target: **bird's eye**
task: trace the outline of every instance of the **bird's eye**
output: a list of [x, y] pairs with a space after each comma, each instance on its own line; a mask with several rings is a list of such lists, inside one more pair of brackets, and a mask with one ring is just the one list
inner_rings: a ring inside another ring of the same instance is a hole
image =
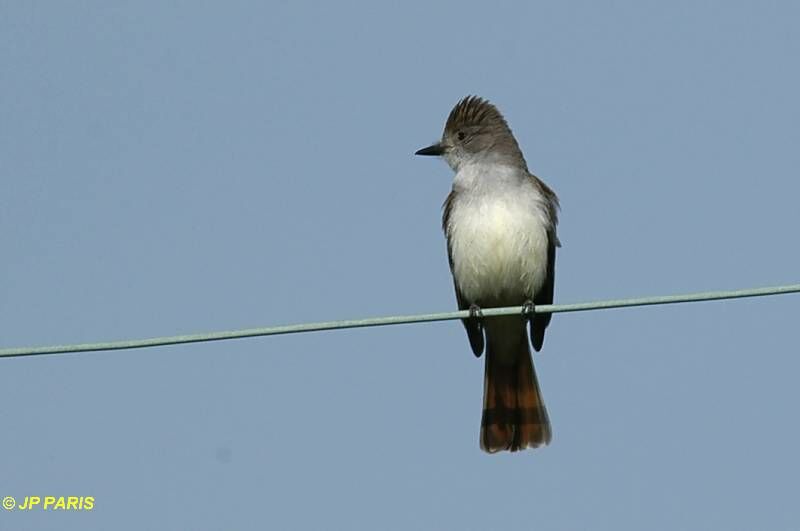
[[463, 141], [464, 140], [466, 135], [465, 134], [463, 131], [459, 131], [457, 135], [458, 139], [461, 141]]

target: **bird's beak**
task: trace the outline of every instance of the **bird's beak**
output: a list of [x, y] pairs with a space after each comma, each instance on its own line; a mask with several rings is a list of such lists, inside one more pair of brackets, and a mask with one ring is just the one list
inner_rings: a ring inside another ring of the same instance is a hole
[[437, 143], [430, 146], [420, 149], [414, 153], [416, 155], [435, 156], [439, 156], [444, 153], [444, 149], [441, 143]]

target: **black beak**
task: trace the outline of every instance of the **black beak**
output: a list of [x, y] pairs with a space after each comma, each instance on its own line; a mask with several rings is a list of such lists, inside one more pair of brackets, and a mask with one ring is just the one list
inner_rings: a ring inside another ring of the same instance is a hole
[[444, 153], [444, 149], [440, 143], [437, 143], [430, 146], [421, 149], [415, 152], [415, 155], [435, 156], [439, 156]]

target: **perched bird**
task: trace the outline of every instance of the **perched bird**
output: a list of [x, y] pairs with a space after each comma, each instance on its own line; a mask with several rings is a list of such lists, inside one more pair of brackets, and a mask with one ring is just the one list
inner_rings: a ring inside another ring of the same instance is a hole
[[[458, 307], [470, 310], [470, 317], [463, 320], [473, 352], [478, 358], [486, 349], [484, 399], [480, 436], [480, 448], [491, 453], [505, 450], [514, 451], [548, 444], [551, 439], [551, 428], [533, 365], [525, 322], [530, 322], [530, 340], [536, 352], [541, 349], [551, 313], [534, 313], [535, 304], [552, 304], [556, 248], [560, 246], [556, 232], [559, 204], [556, 194], [542, 181], [530, 173], [520, 148], [505, 119], [495, 106], [480, 97], [468, 96], [457, 103], [450, 113], [440, 142], [419, 150], [416, 155], [442, 156], [455, 173], [452, 190], [444, 203], [443, 225]], [[520, 315], [483, 317], [479, 308], [521, 306]]]

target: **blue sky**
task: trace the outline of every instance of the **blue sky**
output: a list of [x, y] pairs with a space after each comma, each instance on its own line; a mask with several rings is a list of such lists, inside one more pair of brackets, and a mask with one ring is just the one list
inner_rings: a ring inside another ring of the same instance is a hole
[[[570, 302], [798, 282], [800, 88], [798, 6], [792, 3], [674, 2], [463, 3], [265, 3], [3, 2], [0, 17], [0, 347], [98, 341], [344, 318], [443, 311], [455, 308], [439, 215], [452, 178], [445, 164], [411, 154], [438, 138], [451, 105], [467, 93], [488, 97], [506, 114], [532, 170], [557, 191], [562, 204], [556, 302]], [[92, 512], [2, 512], [0, 529], [651, 529], [797, 529], [798, 399], [797, 295], [764, 299], [556, 315], [536, 365], [555, 433], [549, 448], [511, 455], [485, 455], [477, 448], [484, 362], [473, 358], [461, 326], [455, 322], [299, 335], [133, 351], [0, 360], [0, 424], [3, 428], [0, 496], [95, 496]]]

